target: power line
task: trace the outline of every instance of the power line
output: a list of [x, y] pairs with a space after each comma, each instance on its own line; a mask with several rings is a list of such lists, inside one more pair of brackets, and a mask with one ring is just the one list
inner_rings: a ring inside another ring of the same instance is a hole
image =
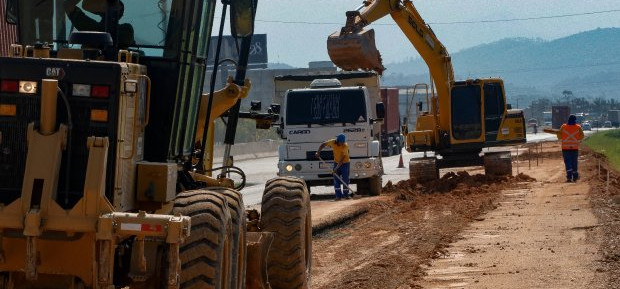
[[553, 66], [555, 67], [531, 67], [519, 68], [511, 70], [496, 70], [488, 71], [478, 74], [495, 74], [514, 73], [533, 72], [544, 71], [564, 69], [587, 68], [604, 66], [608, 66], [619, 65], [620, 61], [613, 61], [615, 62], [600, 63], [577, 65]]
[[580, 13], [564, 14], [548, 16], [531, 17], [521, 18], [502, 19], [490, 20], [466, 21], [442, 22], [428, 23], [434, 25], [440, 25], [463, 24], [470, 24], [485, 23], [508, 22], [522, 21], [537, 20], [559, 18], [572, 17], [581, 16], [603, 14], [620, 12], [620, 9], [612, 9], [614, 10], [609, 10], [586, 12]]
[[[429, 22], [428, 25], [446, 25], [469, 24], [494, 23], [503, 22], [511, 22], [524, 21], [539, 20], [561, 18], [583, 16], [603, 14], [620, 12], [620, 9], [611, 9], [613, 10], [608, 10], [585, 12], [580, 13], [562, 14], [546, 16], [502, 19], [480, 20], [463, 21], [441, 22]], [[345, 22], [322, 22], [300, 21], [289, 21], [273, 20], [255, 19], [256, 22], [270, 23], [289, 24], [318, 25], [343, 25]], [[370, 25], [381, 26], [396, 26], [396, 24], [390, 23], [374, 23]]]

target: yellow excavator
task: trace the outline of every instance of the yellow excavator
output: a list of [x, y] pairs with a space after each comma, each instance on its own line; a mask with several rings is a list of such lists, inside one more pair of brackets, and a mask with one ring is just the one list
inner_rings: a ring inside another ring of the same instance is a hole
[[[410, 0], [367, 0], [356, 10], [346, 12], [347, 19], [344, 27], [328, 37], [327, 46], [330, 58], [336, 65], [345, 70], [374, 70], [380, 73], [385, 70], [375, 43], [373, 30], [364, 28], [379, 19], [390, 15], [426, 63], [437, 92], [428, 100], [426, 109], [421, 109], [418, 115], [415, 129], [410, 131], [405, 127], [407, 151], [424, 151], [425, 158], [412, 159], [410, 163], [410, 176], [419, 180], [435, 179], [439, 177], [439, 169], [443, 168], [478, 165], [484, 165], [487, 174], [510, 174], [512, 170], [510, 152], [489, 152], [486, 148], [526, 143], [524, 115], [521, 110], [513, 109], [507, 104], [502, 80], [497, 78], [470, 79], [463, 81], [455, 81], [450, 55], [431, 29], [424, 21]], [[436, 156], [426, 157], [426, 151], [433, 151]]]
[[[217, 0], [7, 0], [6, 21], [17, 28], [19, 43], [0, 43], [8, 47], [11, 55], [0, 58], [0, 289], [216, 288], [308, 288], [311, 260], [311, 223], [308, 191], [302, 179], [276, 178], [266, 182], [260, 211], [246, 210], [240, 190], [241, 185], [226, 177], [232, 173], [245, 174], [227, 162], [220, 169], [212, 167], [213, 120], [227, 114], [229, 128], [227, 138], [234, 140], [236, 121], [245, 114], [239, 110], [239, 101], [247, 95], [250, 85], [245, 79], [257, 0], [223, 1], [219, 25], [220, 37], [230, 8], [232, 33], [240, 47], [236, 74], [223, 89], [215, 91], [213, 75], [210, 92], [202, 93], [207, 69], [218, 70], [221, 41], [211, 37]], [[277, 114], [256, 112], [248, 115], [262, 122], [277, 118]], [[214, 67], [207, 67], [208, 47], [215, 47]]]

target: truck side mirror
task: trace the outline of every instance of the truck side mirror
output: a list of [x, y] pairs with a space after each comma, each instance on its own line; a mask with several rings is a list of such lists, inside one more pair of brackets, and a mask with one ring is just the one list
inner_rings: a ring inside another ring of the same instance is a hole
[[261, 102], [262, 101], [257, 101], [253, 100], [252, 102], [251, 100], [251, 105], [250, 110], [255, 111], [260, 111], [262, 107]]
[[280, 104], [271, 104], [270, 107], [272, 113], [276, 114], [280, 114], [281, 108]]
[[231, 10], [231, 34], [237, 38], [241, 38], [251, 36], [254, 32], [254, 21], [256, 6], [256, 0], [236, 0], [230, 2]]
[[18, 21], [18, 15], [17, 6], [18, 0], [7, 0], [6, 5], [6, 17], [5, 19], [7, 23], [14, 25], [16, 25]]
[[377, 117], [376, 121], [381, 121], [384, 119], [385, 115], [385, 107], [383, 103], [381, 102], [377, 102], [376, 105], [376, 117]]
[[510, 104], [508, 104], [506, 105], [508, 110], [511, 109], [512, 109], [512, 105]]

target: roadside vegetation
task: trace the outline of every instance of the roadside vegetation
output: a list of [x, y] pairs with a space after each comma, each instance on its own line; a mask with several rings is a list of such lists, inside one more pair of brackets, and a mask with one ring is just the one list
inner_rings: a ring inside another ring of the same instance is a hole
[[620, 130], [616, 130], [602, 131], [594, 134], [586, 139], [584, 143], [595, 152], [600, 153], [606, 156], [610, 163], [616, 170], [620, 170]]

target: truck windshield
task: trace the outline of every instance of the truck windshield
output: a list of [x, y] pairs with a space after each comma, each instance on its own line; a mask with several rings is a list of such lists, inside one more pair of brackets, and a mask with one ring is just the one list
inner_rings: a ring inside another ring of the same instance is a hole
[[353, 89], [323, 90], [316, 90], [294, 91], [289, 93], [287, 97], [286, 114], [286, 124], [291, 125], [320, 124], [349, 123], [358, 123], [367, 121], [366, 107], [363, 89]]
[[[114, 31], [110, 28], [106, 29], [107, 0], [20, 0], [18, 5], [19, 19], [19, 37], [21, 44], [32, 45], [38, 42], [53, 44], [52, 49], [57, 50], [68, 43], [69, 35], [74, 31]], [[180, 42], [177, 36], [181, 30], [180, 13], [184, 0], [122, 0], [122, 14], [116, 29], [118, 36], [118, 43], [120, 48], [139, 49], [142, 54], [148, 56], [167, 56], [175, 53], [176, 47]]]

